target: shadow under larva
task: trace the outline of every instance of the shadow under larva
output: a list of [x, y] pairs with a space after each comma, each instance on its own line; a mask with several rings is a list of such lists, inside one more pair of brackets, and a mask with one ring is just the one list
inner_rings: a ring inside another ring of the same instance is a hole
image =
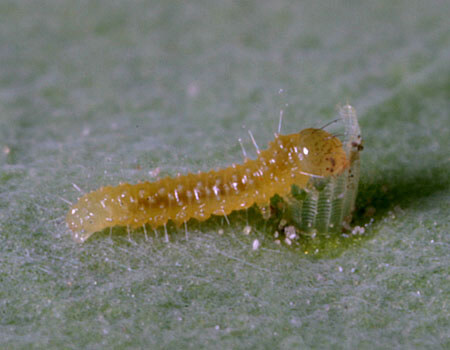
[[269, 219], [277, 209], [272, 206], [274, 196], [283, 199], [281, 219], [284, 223], [303, 233], [341, 232], [343, 226], [349, 225], [354, 207], [359, 178], [359, 152], [362, 148], [360, 131], [355, 111], [349, 104], [339, 108], [340, 120], [343, 127], [343, 135], [338, 137], [322, 129], [309, 128], [296, 133], [285, 135], [276, 134], [265, 150], [258, 150], [257, 159], [245, 159], [242, 164], [233, 164], [229, 167], [202, 173], [181, 175], [173, 178], [167, 177], [154, 182], [146, 182], [135, 184], [124, 183], [117, 186], [106, 186], [84, 195], [70, 209], [66, 218], [67, 225], [72, 230], [74, 239], [78, 242], [84, 242], [94, 233], [109, 227], [122, 226], [134, 229], [141, 227], [156, 229], [163, 227], [166, 233], [169, 220], [179, 227], [192, 219], [203, 221], [214, 215], [224, 217], [228, 222], [228, 216], [232, 211], [244, 210], [256, 205], [260, 210], [264, 219]]

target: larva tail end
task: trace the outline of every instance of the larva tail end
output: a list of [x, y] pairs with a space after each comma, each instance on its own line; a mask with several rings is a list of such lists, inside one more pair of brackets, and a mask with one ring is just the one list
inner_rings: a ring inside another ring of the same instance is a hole
[[94, 234], [94, 232], [77, 231], [73, 231], [75, 232], [72, 232], [72, 237], [75, 242], [80, 243], [84, 243], [90, 236]]
[[76, 224], [73, 220], [69, 220], [70, 216], [69, 214], [66, 222], [66, 226], [70, 229], [72, 236], [73, 240], [78, 243], [82, 243], [86, 241], [89, 237], [93, 235], [96, 231], [89, 231], [79, 225]]
[[82, 197], [76, 204], [71, 207], [66, 216], [66, 225], [72, 232], [72, 237], [76, 242], [81, 243], [85, 242], [88, 238], [96, 232], [103, 230], [106, 227], [98, 210], [96, 201], [92, 201], [91, 198], [92, 194], [89, 194]]
[[111, 187], [103, 187], [97, 190], [84, 195], [69, 210], [66, 216], [66, 222], [69, 229], [73, 232], [72, 236], [75, 241], [80, 243], [84, 242], [92, 235], [96, 232], [100, 232], [106, 228], [118, 225], [113, 219], [118, 217], [121, 210], [123, 214], [123, 205], [113, 205], [119, 202], [113, 199], [118, 198], [119, 194], [123, 194], [123, 187], [119, 186], [115, 188]]

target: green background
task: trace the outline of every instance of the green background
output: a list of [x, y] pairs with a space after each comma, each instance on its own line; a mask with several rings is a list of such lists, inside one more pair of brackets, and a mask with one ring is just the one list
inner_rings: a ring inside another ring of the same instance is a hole
[[[449, 348], [449, 279], [450, 1], [210, 1], [139, 1], [1, 0], [0, 5], [0, 348], [96, 348], [101, 347], [202, 348]], [[159, 168], [160, 176], [224, 167], [243, 158], [237, 140], [240, 136], [254, 155], [245, 127], [251, 129], [261, 147], [272, 139], [281, 107], [285, 110], [283, 133], [320, 125], [335, 118], [337, 105], [348, 101], [357, 108], [365, 143], [356, 223], [367, 226], [363, 236], [316, 238], [316, 255], [303, 246], [276, 245], [271, 232], [260, 225], [258, 215], [250, 211], [251, 235], [244, 235], [245, 215], [233, 215], [231, 227], [219, 219], [191, 228], [188, 242], [182, 232], [171, 232], [171, 243], [134, 231], [129, 242], [123, 229], [94, 235], [85, 245], [74, 244], [63, 220], [66, 212], [79, 195], [72, 183], [89, 192], [103, 185], [152, 179], [150, 172]], [[262, 248], [252, 252], [252, 240], [259, 239]]]

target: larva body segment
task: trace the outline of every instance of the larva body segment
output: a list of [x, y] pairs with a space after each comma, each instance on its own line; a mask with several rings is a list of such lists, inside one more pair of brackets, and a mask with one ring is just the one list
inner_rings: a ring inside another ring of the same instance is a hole
[[94, 233], [108, 227], [119, 226], [128, 226], [134, 229], [148, 223], [153, 229], [164, 225], [170, 220], [179, 225], [191, 219], [206, 220], [212, 215], [226, 215], [235, 210], [245, 209], [255, 204], [262, 206], [268, 205], [270, 200], [275, 194], [285, 197], [290, 197], [292, 185], [302, 188], [306, 187], [311, 178], [326, 178], [338, 176], [349, 167], [350, 161], [340, 139], [323, 130], [310, 128], [295, 134], [285, 135], [276, 135], [275, 140], [270, 143], [268, 149], [260, 152], [258, 158], [220, 170], [203, 173], [182, 175], [175, 178], [165, 178], [155, 182], [147, 182], [136, 184], [123, 184], [114, 187], [108, 186], [82, 196], [67, 214], [67, 226], [74, 232], [73, 236], [76, 241], [83, 242]]

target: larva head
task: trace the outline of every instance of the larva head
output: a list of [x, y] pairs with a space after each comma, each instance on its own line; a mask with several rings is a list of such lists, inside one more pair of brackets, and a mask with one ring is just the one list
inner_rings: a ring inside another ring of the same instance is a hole
[[316, 129], [310, 128], [301, 131], [299, 134], [299, 157], [301, 165], [301, 170], [305, 173], [323, 177], [338, 175], [349, 166], [349, 161], [343, 148], [342, 142], [336, 137], [321, 129]]

